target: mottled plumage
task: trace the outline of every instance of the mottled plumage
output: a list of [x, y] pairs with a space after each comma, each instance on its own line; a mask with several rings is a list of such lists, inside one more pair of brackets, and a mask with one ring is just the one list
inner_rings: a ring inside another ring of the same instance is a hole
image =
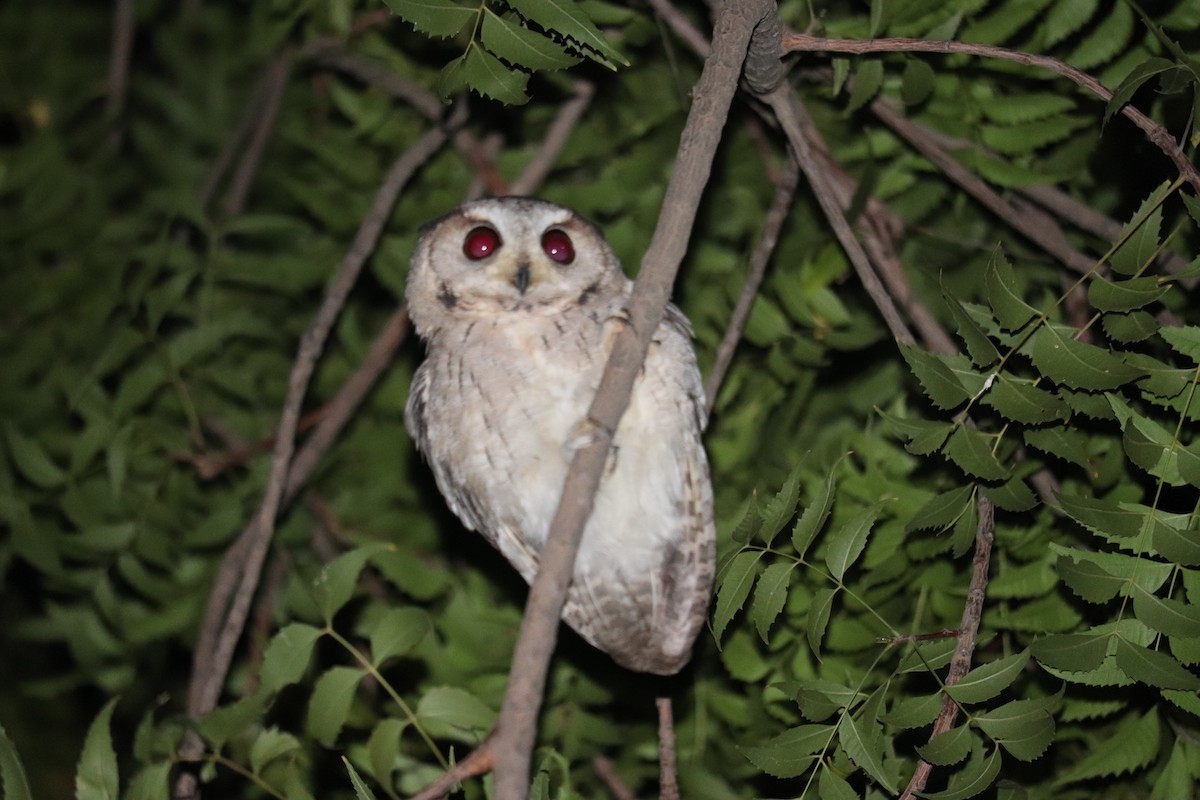
[[[567, 208], [529, 198], [501, 198], [467, 203], [424, 228], [412, 260], [406, 294], [410, 316], [429, 353], [414, 378], [406, 414], [407, 426], [430, 465], [447, 503], [466, 526], [483, 534], [531, 582], [572, 454], [622, 316], [632, 286], [599, 230]], [[677, 672], [686, 662], [706, 613], [715, 566], [711, 484], [700, 435], [705, 421], [703, 391], [685, 317], [672, 305], [655, 335], [615, 442], [581, 545], [563, 618], [588, 641], [630, 669], [665, 674]]]

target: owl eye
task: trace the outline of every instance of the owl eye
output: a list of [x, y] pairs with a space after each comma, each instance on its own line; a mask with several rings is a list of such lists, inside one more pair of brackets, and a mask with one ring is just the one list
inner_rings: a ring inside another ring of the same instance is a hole
[[464, 254], [471, 260], [481, 260], [493, 254], [503, 244], [499, 235], [493, 228], [485, 226], [476, 226], [466, 236], [463, 243]]
[[543, 250], [550, 259], [562, 265], [570, 264], [574, 259], [575, 253], [570, 236], [566, 233], [557, 229], [551, 229], [544, 233], [541, 242]]

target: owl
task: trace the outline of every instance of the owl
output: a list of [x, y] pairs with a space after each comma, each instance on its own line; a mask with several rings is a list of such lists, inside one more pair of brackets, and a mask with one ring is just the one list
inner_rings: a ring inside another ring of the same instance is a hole
[[[600, 230], [570, 209], [534, 198], [509, 197], [468, 202], [423, 228], [412, 259], [405, 293], [411, 320], [428, 353], [413, 379], [405, 421], [450, 508], [467, 528], [480, 532], [529, 582], [533, 581], [574, 450], [586, 439], [584, 423], [633, 288]], [[562, 618], [585, 639], [628, 669], [667, 675], [677, 673], [686, 663], [706, 616], [715, 566], [715, 539], [709, 469], [700, 437], [706, 420], [703, 390], [686, 318], [672, 305], [656, 332], [617, 431], [591, 516], [583, 533]]]

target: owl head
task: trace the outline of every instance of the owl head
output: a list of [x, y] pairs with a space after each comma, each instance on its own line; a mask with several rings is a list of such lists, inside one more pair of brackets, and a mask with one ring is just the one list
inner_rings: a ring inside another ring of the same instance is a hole
[[567, 208], [534, 198], [504, 197], [469, 202], [423, 227], [412, 259], [405, 293], [410, 315], [418, 333], [426, 337], [454, 320], [472, 321], [503, 314], [556, 315], [589, 302], [608, 301], [624, 292], [628, 282], [613, 251], [596, 226]]

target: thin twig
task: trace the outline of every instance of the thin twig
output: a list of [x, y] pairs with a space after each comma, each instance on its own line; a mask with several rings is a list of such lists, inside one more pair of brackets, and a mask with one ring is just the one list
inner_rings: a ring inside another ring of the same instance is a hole
[[[969, 670], [976, 643], [989, 578], [990, 562], [994, 530], [994, 506], [981, 491], [978, 503], [979, 520], [977, 528], [971, 578], [961, 620], [959, 637], [944, 682], [944, 686], [954, 686]], [[959, 712], [959, 705], [948, 695], [944, 699], [942, 709], [934, 723], [929, 740], [951, 729]], [[924, 790], [933, 766], [922, 758], [900, 800], [911, 800]]]
[[902, 344], [912, 345], [915, 341], [900, 315], [894, 302], [874, 272], [869, 258], [851, 229], [834, 188], [803, 131], [800, 125], [800, 103], [790, 85], [785, 84], [763, 98], [773, 110], [806, 177], [816, 198], [861, 282], [883, 317], [894, 338]]
[[496, 800], [523, 800], [529, 787], [529, 762], [545, 680], [581, 534], [591, 510], [614, 432], [626, 407], [650, 340], [661, 321], [686, 246], [744, 62], [748, 79], [753, 65], [761, 79], [760, 61], [773, 60], [778, 67], [778, 38], [769, 41], [770, 26], [755, 49], [768, 55], [749, 54], [752, 34], [769, 20], [779, 21], [773, 2], [762, 1], [722, 4], [716, 20], [712, 53], [693, 92], [694, 102], [687, 119], [656, 229], [644, 258], [627, 311], [629, 323], [616, 338], [598, 390], [587, 415], [592, 431], [592, 441], [575, 452], [541, 557], [539, 570], [530, 590], [494, 744], [496, 760], [495, 791]]
[[542, 144], [534, 158], [528, 163], [518, 178], [511, 183], [509, 190], [513, 195], [525, 195], [533, 193], [544, 181], [553, 167], [567, 142], [578, 125], [590, 103], [595, 90], [593, 83], [583, 80], [575, 81], [573, 97], [561, 106], [556, 116], [548, 128]]
[[290, 76], [293, 62], [291, 54], [283, 53], [275, 57], [267, 66], [261, 105], [258, 110], [257, 123], [239, 162], [221, 205], [222, 214], [227, 218], [235, 216], [243, 210], [271, 133], [277, 120], [283, 94]]
[[463, 759], [456, 763], [442, 775], [411, 798], [411, 800], [439, 800], [447, 795], [459, 784], [466, 779], [486, 774], [492, 770], [494, 765], [494, 755], [491, 745], [493, 734]]
[[675, 738], [671, 699], [667, 697], [656, 698], [659, 720], [658, 730], [659, 742], [660, 789], [660, 800], [679, 800], [679, 788], [677, 784]]
[[[822, 52], [852, 54], [861, 54], [887, 52], [917, 52], [946, 54], [957, 53], [1002, 60], [1039, 68], [1066, 78], [1107, 102], [1112, 100], [1114, 93], [1093, 76], [1054, 58], [989, 45], [943, 40], [930, 40], [899, 37], [864, 40], [828, 39], [792, 32], [783, 37], [783, 52]], [[1120, 109], [1121, 114], [1131, 120], [1175, 165], [1178, 171], [1200, 192], [1200, 172], [1170, 132], [1127, 102]]]
[[774, 198], [765, 218], [759, 240], [750, 258], [746, 278], [722, 339], [717, 348], [714, 362], [705, 384], [706, 406], [707, 413], [711, 415], [716, 396], [731, 363], [777, 242], [797, 188], [799, 179], [799, 168], [795, 158], [789, 158], [784, 171], [777, 183]]
[[605, 785], [616, 800], [636, 800], [635, 796], [617, 773], [615, 767], [611, 761], [602, 755], [593, 756], [592, 763], [593, 769], [597, 776]]
[[[281, 417], [267, 487], [255, 518], [227, 553], [210, 597], [195, 655], [188, 697], [188, 713], [194, 718], [209, 712], [216, 705], [251, 603], [274, 530], [275, 520], [289, 487], [292, 464], [294, 438], [307, 385], [331, 328], [362, 268], [375, 247], [400, 191], [420, 166], [427, 161], [448, 138], [447, 126], [439, 126], [426, 133], [394, 163], [385, 177], [349, 251], [344, 258], [313, 321], [301, 339]], [[197, 758], [202, 751], [202, 742], [194, 736], [181, 746], [181, 756], [186, 760]], [[462, 114], [454, 114], [448, 125], [451, 129], [462, 122]], [[321, 435], [331, 440], [337, 432], [323, 433], [320, 425], [311, 438]]]
[[707, 38], [691, 21], [688, 17], [667, 0], [649, 0], [650, 5], [658, 16], [698, 55], [702, 58], [707, 58], [711, 52], [711, 46]]
[[133, 0], [114, 0], [109, 66], [107, 78], [107, 93], [105, 105], [106, 120], [113, 125], [112, 137], [109, 144], [115, 145], [119, 142], [120, 130], [117, 126], [117, 119], [124, 107], [128, 92], [129, 72], [135, 28], [135, 12]]

